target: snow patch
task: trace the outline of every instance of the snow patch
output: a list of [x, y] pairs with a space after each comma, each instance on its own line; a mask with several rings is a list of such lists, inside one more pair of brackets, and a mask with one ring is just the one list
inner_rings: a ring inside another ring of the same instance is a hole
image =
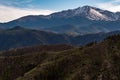
[[106, 16], [95, 10], [91, 8], [90, 9], [88, 18], [94, 20], [108, 20], [107, 16]]

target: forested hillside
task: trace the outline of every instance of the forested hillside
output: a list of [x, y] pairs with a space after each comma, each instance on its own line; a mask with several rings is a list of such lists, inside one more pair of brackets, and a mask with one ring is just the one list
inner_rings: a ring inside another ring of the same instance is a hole
[[64, 45], [42, 46], [45, 48], [40, 47], [40, 46], [36, 48], [33, 47], [20, 49], [14, 49], [10, 51], [1, 52], [0, 61], [0, 80], [45, 80], [120, 80], [120, 55], [120, 35], [116, 35], [106, 38], [103, 42], [99, 43], [92, 43], [85, 46], [79, 47], [73, 47], [69, 45]]

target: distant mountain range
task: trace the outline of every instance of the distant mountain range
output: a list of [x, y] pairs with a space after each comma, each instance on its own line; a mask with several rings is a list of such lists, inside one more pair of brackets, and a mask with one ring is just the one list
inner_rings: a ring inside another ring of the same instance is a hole
[[60, 12], [54, 13], [46, 16], [42, 15], [36, 16], [26, 16], [7, 23], [1, 23], [0, 26], [0, 45], [2, 45], [0, 48], [0, 50], [5, 50], [13, 48], [17, 48], [31, 46], [38, 45], [42, 45], [61, 44], [69, 44], [77, 46], [81, 45], [85, 45], [92, 42], [96, 41], [99, 42], [103, 40], [107, 37], [111, 35], [118, 34], [120, 34], [120, 12], [118, 12], [114, 13], [109, 11], [89, 6], [84, 6], [75, 9], [71, 9]]
[[72, 36], [64, 34], [60, 34], [52, 32], [44, 31], [29, 29], [18, 26], [15, 27], [10, 29], [2, 30], [0, 32], [0, 46], [1, 44], [0, 50], [5, 50], [14, 48], [18, 48], [31, 46], [42, 45], [60, 44], [68, 44], [77, 46], [82, 45], [80, 46], [93, 42], [99, 42], [103, 40], [107, 37], [111, 35], [120, 34], [120, 31], [116, 31], [107, 33], [102, 33], [92, 34], [86, 35]]
[[39, 29], [47, 30], [56, 32], [60, 33], [64, 33], [77, 35], [81, 34], [82, 35], [87, 34], [91, 34], [103, 32], [108, 32], [113, 31], [120, 30], [120, 12], [116, 12], [116, 13], [105, 10], [104, 10], [97, 8], [89, 6], [85, 6], [81, 7], [78, 7], [80, 8], [66, 10], [59, 12], [51, 14], [46, 16], [42, 15], [36, 16], [27, 16], [11, 21], [7, 23], [2, 23], [0, 24], [0, 28], [12, 28], [14, 26], [22, 26], [26, 28]]

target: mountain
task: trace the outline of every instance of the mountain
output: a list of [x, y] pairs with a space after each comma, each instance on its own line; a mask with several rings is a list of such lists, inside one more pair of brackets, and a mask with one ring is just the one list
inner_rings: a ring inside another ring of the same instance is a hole
[[[1, 53], [5, 55], [0, 55], [0, 79], [3, 80], [120, 80], [120, 73], [119, 75], [120, 67], [120, 35], [115, 35], [117, 36], [111, 36], [107, 38], [103, 41], [99, 43], [94, 43], [90, 45], [91, 44], [81, 47], [73, 47], [65, 45], [58, 45], [38, 47], [34, 47], [18, 49], [10, 50], [11, 51], [0, 52]], [[14, 55], [11, 54], [14, 53]], [[17, 54], [20, 53], [22, 54]]]
[[[112, 12], [89, 6], [84, 6], [82, 7], [78, 7], [80, 8], [66, 10], [59, 12], [54, 13], [46, 16], [42, 15], [36, 16], [27, 16], [11, 21], [7, 23], [1, 23], [0, 26], [2, 28], [11, 28], [11, 26], [22, 26], [26, 28], [39, 29], [52, 31], [62, 33], [73, 33], [81, 35], [89, 34], [93, 34], [103, 32], [108, 32], [113, 31], [120, 30], [120, 22], [119, 24], [120, 18], [120, 12]], [[69, 26], [70, 28], [70, 29], [68, 28]], [[72, 29], [71, 27], [72, 25]]]
[[75, 8], [77, 9], [72, 9], [60, 12], [51, 14], [52, 17], [67, 17], [65, 18], [70, 17], [78, 16], [81, 17], [79, 16], [84, 17], [90, 20], [97, 20], [110, 21], [114, 21], [119, 20], [119, 16], [120, 18], [119, 13], [117, 13], [119, 14], [115, 13], [105, 10], [100, 9], [95, 7], [87, 6], [82, 6], [84, 7]]
[[68, 44], [76, 46], [82, 46], [92, 42], [98, 42], [102, 41], [107, 37], [111, 35], [113, 35], [120, 34], [120, 31], [116, 31], [107, 33], [100, 33], [94, 34], [82, 35], [74, 36], [74, 33], [72, 33], [72, 35], [60, 34], [52, 32], [44, 31], [37, 30], [24, 28], [19, 26], [17, 26], [10, 29], [2, 30], [0, 32], [0, 45], [3, 45], [0, 48], [0, 50], [6, 50], [15, 48], [19, 48], [33, 46], [40, 45], [44, 45], [59, 44]]
[[13, 48], [17, 48], [30, 46], [39, 45], [54, 44], [69, 44], [69, 38], [68, 40], [67, 36], [63, 35], [50, 32], [48, 32], [37, 30], [30, 29], [24, 28], [18, 26], [10, 29], [0, 31], [0, 45], [2, 45], [0, 48], [0, 50], [4, 50]]

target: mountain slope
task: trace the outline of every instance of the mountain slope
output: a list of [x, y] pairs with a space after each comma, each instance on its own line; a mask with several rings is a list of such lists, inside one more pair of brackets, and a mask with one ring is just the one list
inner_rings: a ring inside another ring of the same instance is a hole
[[[97, 79], [104, 80], [108, 79], [107, 80], [113, 79], [118, 80], [120, 79], [119, 75], [120, 76], [119, 72], [120, 70], [120, 66], [119, 62], [120, 60], [120, 56], [119, 52], [120, 48], [119, 49], [120, 41], [119, 43], [120, 36], [115, 36], [111, 37], [110, 37], [100, 44], [95, 45], [83, 48], [84, 49], [79, 48], [72, 50], [63, 52], [57, 55], [60, 56], [62, 54], [63, 54], [63, 56], [62, 58], [60, 57], [56, 60], [50, 61], [46, 63], [40, 64], [39, 65], [28, 72], [22, 77], [21, 77], [16, 80], [21, 80], [23, 79], [28, 80], [32, 78], [34, 80], [40, 80], [38, 79], [45, 80], [60, 80], [58, 79], [65, 80], [86, 80], [86, 79], [91, 80], [95, 80]], [[94, 52], [91, 52], [92, 51]]]
[[[87, 44], [95, 41], [99, 42], [103, 40], [107, 37], [111, 35], [120, 34], [120, 31], [118, 31], [107, 33], [90, 34], [88, 35], [81, 35], [73, 36], [77, 34], [75, 33], [67, 33], [72, 35], [60, 34], [52, 32], [44, 31], [29, 29], [17, 26], [18, 27], [10, 28], [12, 29], [2, 30], [0, 32], [0, 45], [3, 45], [0, 48], [0, 50], [6, 50], [14, 48], [18, 48], [31, 46], [42, 45], [60, 44], [68, 44], [76, 46], [82, 45], [86, 45]], [[72, 30], [72, 25], [71, 28]]]
[[[45, 51], [44, 52], [36, 51], [30, 52], [29, 50], [27, 51], [31, 53], [29, 54], [25, 54], [17, 56], [1, 56], [0, 59], [1, 63], [0, 68], [0, 73], [2, 73], [0, 76], [1, 79], [4, 80], [12, 80], [16, 78], [16, 80], [114, 80], [119, 80], [120, 78], [120, 73], [119, 75], [120, 67], [120, 63], [119, 65], [120, 59], [120, 37], [118, 34], [117, 36], [113, 36], [109, 37], [102, 42], [97, 44], [94, 44], [82, 47], [79, 47], [71, 49], [58, 51], [57, 52], [51, 51], [53, 52]], [[21, 50], [18, 49], [17, 51], [17, 49], [10, 52], [16, 52]], [[58, 46], [58, 50], [60, 48], [62, 48]]]
[[53, 44], [68, 44], [69, 42], [69, 38], [68, 40], [67, 36], [63, 35], [50, 32], [48, 32], [36, 30], [21, 28], [17, 27], [19, 28], [16, 27], [16, 28], [9, 29], [1, 31], [0, 32], [0, 45], [2, 45], [0, 48], [0, 50], [5, 50], [11, 48], [25, 47], [26, 45], [26, 47], [29, 46], [38, 45]]
[[[62, 27], [64, 26], [69, 27], [69, 25], [72, 25], [73, 27], [73, 31], [68, 30], [64, 30], [64, 27], [62, 30], [66, 31], [63, 33], [70, 33], [72, 32], [78, 34], [90, 34], [102, 32], [108, 32], [118, 30], [120, 29], [120, 22], [119, 24], [120, 18], [120, 13], [118, 12], [116, 12], [116, 13], [105, 10], [104, 10], [97, 8], [89, 6], [82, 6], [84, 7], [80, 7], [75, 9], [71, 9], [55, 13], [51, 14], [52, 15], [43, 16], [45, 15], [33, 16], [27, 16], [20, 18], [16, 20], [11, 21], [7, 23], [1, 23], [0, 26], [2, 28], [11, 28], [11, 26], [22, 26], [27, 28], [38, 29], [42, 29], [46, 30], [47, 27], [47, 30], [58, 32], [56, 31], [59, 31], [54, 29], [55, 27], [59, 29], [62, 25]], [[80, 31], [75, 31], [76, 27], [76, 25], [79, 30]], [[64, 32], [60, 30], [59, 30], [60, 33]]]
[[[51, 56], [51, 53], [50, 54], [46, 54], [46, 52], [51, 52], [55, 53], [56, 52], [62, 51], [70, 49], [74, 48], [73, 47], [69, 45], [53, 45], [49, 46], [45, 45], [43, 46], [36, 46], [24, 48], [18, 49], [9, 50], [9, 51], [0, 52], [0, 80], [13, 80], [19, 76], [23, 74], [27, 71], [28, 71], [33, 68], [39, 63], [43, 61], [41, 60], [47, 59], [49, 58], [46, 58]], [[35, 61], [35, 65], [34, 63]]]

